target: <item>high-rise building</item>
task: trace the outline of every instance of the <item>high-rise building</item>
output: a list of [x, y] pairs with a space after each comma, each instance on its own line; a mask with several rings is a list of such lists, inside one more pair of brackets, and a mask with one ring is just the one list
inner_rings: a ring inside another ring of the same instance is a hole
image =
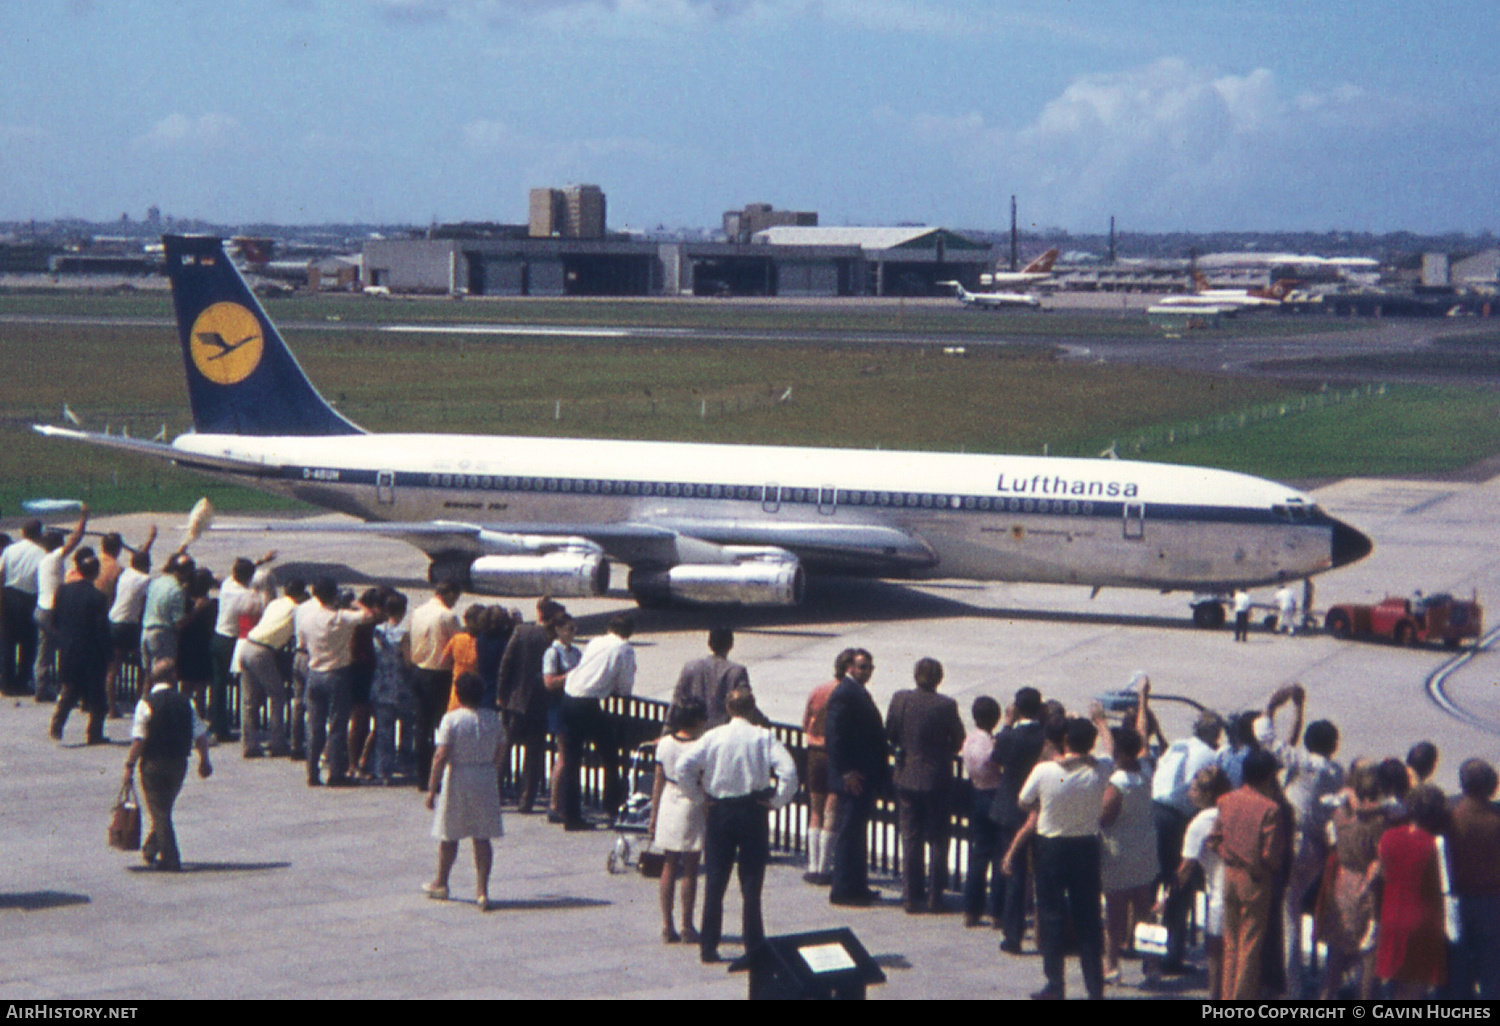
[[562, 191], [549, 188], [535, 188], [530, 190], [529, 209], [529, 233], [531, 237], [543, 238], [563, 235], [566, 218], [566, 204]]
[[606, 200], [602, 189], [596, 185], [573, 185], [563, 189], [537, 188], [530, 191], [529, 214], [529, 235], [533, 237], [557, 237], [587, 239], [603, 239], [606, 233]]
[[565, 189], [567, 216], [565, 236], [575, 238], [602, 239], [606, 232], [606, 200], [602, 189], [596, 185], [573, 185]]

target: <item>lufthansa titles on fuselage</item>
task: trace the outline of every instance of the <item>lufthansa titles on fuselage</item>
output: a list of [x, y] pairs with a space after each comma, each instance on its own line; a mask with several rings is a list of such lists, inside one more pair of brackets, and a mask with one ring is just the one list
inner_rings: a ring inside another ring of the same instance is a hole
[[1024, 476], [1008, 478], [1006, 472], [1000, 472], [996, 489], [1003, 494], [1042, 496], [1091, 497], [1131, 499], [1139, 497], [1139, 485], [1132, 481], [1072, 479], [1059, 475], [1035, 474], [1028, 478]]

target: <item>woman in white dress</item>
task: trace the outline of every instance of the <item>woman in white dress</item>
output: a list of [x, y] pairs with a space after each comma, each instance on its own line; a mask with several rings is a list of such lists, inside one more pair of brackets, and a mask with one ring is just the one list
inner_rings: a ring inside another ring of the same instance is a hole
[[[653, 792], [651, 834], [655, 845], [665, 853], [659, 888], [664, 942], [697, 944], [698, 935], [692, 924], [696, 897], [698, 866], [703, 847], [705, 830], [705, 809], [686, 795], [677, 783], [677, 767], [683, 756], [703, 733], [707, 718], [706, 707], [698, 699], [687, 699], [672, 709], [667, 732], [656, 743], [657, 764]], [[683, 926], [680, 934], [674, 924], [674, 885], [680, 879]]]
[[483, 681], [477, 674], [465, 673], [454, 683], [460, 707], [444, 715], [438, 727], [426, 807], [434, 811], [432, 836], [439, 841], [437, 876], [422, 889], [433, 899], [446, 900], [449, 894], [449, 875], [456, 860], [459, 840], [473, 838], [477, 882], [476, 901], [482, 913], [490, 908], [488, 888], [493, 858], [491, 839], [504, 835], [500, 805], [499, 774], [504, 733], [496, 711], [478, 708], [483, 694]]
[[1199, 810], [1186, 829], [1181, 863], [1171, 886], [1179, 890], [1194, 887], [1200, 870], [1205, 897], [1206, 915], [1204, 925], [1205, 952], [1209, 971], [1208, 994], [1211, 999], [1218, 999], [1221, 990], [1224, 949], [1224, 865], [1215, 844], [1210, 842], [1218, 823], [1217, 799], [1231, 790], [1230, 780], [1222, 768], [1216, 764], [1199, 769], [1190, 786], [1190, 798]]

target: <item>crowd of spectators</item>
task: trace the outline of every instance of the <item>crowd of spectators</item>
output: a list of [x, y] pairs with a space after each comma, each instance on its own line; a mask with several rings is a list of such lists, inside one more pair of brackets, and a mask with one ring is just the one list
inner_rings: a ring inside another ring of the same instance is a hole
[[[1452, 800], [1430, 783], [1440, 753], [1422, 741], [1406, 756], [1338, 761], [1339, 729], [1325, 719], [1303, 725], [1309, 694], [1296, 683], [1276, 690], [1262, 708], [1224, 717], [1204, 709], [1185, 738], [1163, 737], [1144, 673], [1132, 681], [1133, 704], [1115, 724], [1097, 704], [1080, 716], [1024, 686], [1006, 707], [987, 695], [973, 701], [967, 730], [954, 701], [940, 694], [942, 663], [924, 657], [882, 716], [867, 691], [876, 666], [870, 652], [850, 648], [835, 659], [833, 679], [811, 691], [802, 722], [806, 755], [796, 774], [765, 758], [749, 827], [795, 774], [807, 795], [807, 883], [829, 887], [832, 904], [866, 906], [882, 902], [868, 881], [867, 828], [879, 799], [894, 801], [903, 856], [900, 903], [909, 915], [947, 912], [952, 832], [968, 832], [961, 902], [964, 927], [993, 926], [1007, 957], [1023, 953], [1030, 926], [1045, 978], [1036, 998], [1064, 997], [1064, 957], [1076, 953], [1091, 998], [1124, 981], [1126, 955], [1140, 955], [1143, 984], [1203, 970], [1214, 998], [1396, 995], [1500, 995], [1500, 826], [1494, 767], [1477, 757], [1459, 767], [1462, 794]], [[580, 650], [576, 623], [558, 601], [539, 599], [535, 623], [502, 606], [471, 604], [458, 616], [459, 588], [444, 583], [419, 607], [391, 588], [344, 591], [331, 579], [274, 578], [274, 555], [235, 561], [222, 582], [180, 548], [151, 574], [155, 529], [133, 550], [115, 533], [85, 547], [86, 508], [70, 535], [27, 523], [19, 540], [3, 540], [4, 610], [0, 683], [6, 693], [57, 701], [48, 732], [60, 742], [75, 706], [88, 713], [87, 744], [106, 743], [105, 721], [123, 714], [122, 666], [139, 660], [155, 685], [187, 696], [194, 744], [238, 742], [244, 759], [291, 758], [304, 768], [309, 786], [404, 785], [420, 787], [433, 811], [440, 866], [426, 892], [446, 899], [459, 839], [474, 839], [480, 908], [489, 909], [490, 840], [500, 834], [499, 799], [528, 814], [541, 793], [549, 738], [555, 751], [547, 818], [569, 830], [591, 830], [578, 782], [588, 744], [603, 771], [606, 812], [623, 804], [619, 734], [602, 700], [633, 692], [632, 617], [619, 613]], [[651, 829], [668, 853], [659, 889], [664, 941], [698, 940], [693, 922], [700, 858], [710, 866], [713, 946], [729, 867], [712, 840], [745, 827], [704, 818], [717, 800], [710, 778], [682, 780], [686, 770], [733, 778], [766, 729], [744, 667], [730, 660], [732, 631], [709, 632], [709, 655], [683, 667], [658, 748]], [[1202, 906], [1204, 970], [1189, 959], [1191, 911]], [[140, 745], [152, 713], [142, 695], [131, 737]], [[162, 834], [172, 848], [158, 868], [179, 866], [167, 803]], [[228, 689], [239, 679], [241, 719], [230, 723]], [[720, 763], [691, 755], [706, 736]], [[512, 780], [510, 750], [519, 746], [521, 773]], [[1325, 952], [1319, 976], [1311, 972], [1313, 949]]]

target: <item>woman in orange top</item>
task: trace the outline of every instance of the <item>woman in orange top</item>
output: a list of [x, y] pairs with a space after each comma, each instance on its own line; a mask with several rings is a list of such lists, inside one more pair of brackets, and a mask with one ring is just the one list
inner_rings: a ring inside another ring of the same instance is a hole
[[463, 614], [464, 630], [450, 638], [442, 655], [442, 663], [445, 668], [451, 667], [455, 685], [451, 688], [447, 711], [451, 712], [461, 707], [457, 693], [456, 682], [463, 674], [477, 671], [478, 659], [477, 638], [484, 631], [486, 620], [486, 607], [472, 604]]

